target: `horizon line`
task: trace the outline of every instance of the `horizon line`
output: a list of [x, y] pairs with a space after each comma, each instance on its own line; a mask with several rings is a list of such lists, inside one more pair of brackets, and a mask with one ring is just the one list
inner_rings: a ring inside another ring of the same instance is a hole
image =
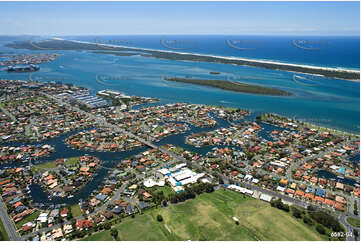
[[139, 34], [141, 33], [136, 34], [132, 33], [134, 34], [64, 34], [60, 35], [34, 34], [0, 34], [0, 36], [55, 36], [53, 37], [60, 36], [99, 36], [97, 35], [106, 36], [121, 36], [142, 35], [174, 35], [195, 36], [201, 36], [205, 35], [212, 36], [210, 35], [223, 36], [307, 36], [318, 37], [316, 36], [323, 37], [360, 37], [360, 34], [356, 35], [350, 34], [342, 34], [344, 35], [338, 34], [323, 35], [307, 34], [213, 34], [190, 34], [174, 33], [170, 34], [160, 33], [149, 34], [145, 33], [146, 34]]

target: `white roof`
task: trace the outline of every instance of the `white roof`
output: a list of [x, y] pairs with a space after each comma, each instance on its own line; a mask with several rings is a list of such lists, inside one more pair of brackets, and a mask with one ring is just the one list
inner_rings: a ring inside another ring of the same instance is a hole
[[167, 169], [165, 168], [159, 170], [157, 171], [164, 175], [168, 174], [169, 173], [171, 172]]
[[178, 181], [180, 181], [187, 178], [191, 177], [196, 174], [195, 173], [188, 169], [183, 169], [185, 170], [181, 170], [181, 171], [176, 173], [172, 173], [172, 177]]
[[163, 180], [161, 180], [157, 182], [150, 178], [146, 180], [145, 180], [143, 184], [147, 187], [159, 186], [163, 186], [165, 185], [165, 181]]
[[173, 177], [169, 177], [168, 179], [172, 186], [174, 187], [178, 184], [176, 184], [177, 182]]
[[284, 192], [285, 190], [285, 188], [280, 186], [279, 187], [278, 185], [277, 190], [280, 191]]
[[248, 173], [245, 177], [246, 180], [254, 178], [253, 177], [253, 176], [249, 174]]
[[238, 186], [234, 185], [230, 185], [229, 188], [233, 190], [235, 190], [241, 193], [246, 194], [244, 193], [251, 194], [251, 196], [254, 192], [253, 191], [246, 188], [245, 188]]
[[272, 200], [272, 196], [262, 193], [260, 197], [261, 200], [269, 202]]
[[197, 174], [191, 177], [181, 181], [181, 184], [184, 185], [197, 182], [197, 180], [205, 175], [204, 173], [199, 173], [201, 174]]

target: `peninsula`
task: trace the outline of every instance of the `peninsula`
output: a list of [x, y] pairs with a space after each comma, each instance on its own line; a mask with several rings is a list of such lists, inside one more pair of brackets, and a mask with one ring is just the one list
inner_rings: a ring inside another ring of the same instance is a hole
[[[139, 51], [142, 56], [147, 57], [151, 57], [163, 59], [204, 62], [251, 66], [262, 68], [278, 70], [324, 76], [330, 78], [335, 78], [349, 80], [360, 80], [360, 71], [337, 68], [333, 68], [313, 66], [277, 62], [271, 61], [250, 59], [235, 57], [216, 56], [212, 55], [180, 52], [161, 50], [156, 50], [143, 48], [119, 46], [108, 44], [101, 44], [97, 43], [71, 40], [67, 40], [59, 38], [54, 38], [52, 39], [35, 43], [30, 41], [28, 42], [15, 42], [7, 44], [6, 47], [17, 48], [15, 49], [44, 50], [103, 50], [105, 49], [115, 51]], [[102, 52], [102, 54], [108, 54], [103, 52]], [[109, 54], [115, 54], [110, 52]]]

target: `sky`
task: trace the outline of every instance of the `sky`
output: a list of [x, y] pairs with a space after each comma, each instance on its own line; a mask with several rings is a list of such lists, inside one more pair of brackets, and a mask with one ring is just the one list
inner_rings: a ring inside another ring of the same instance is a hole
[[182, 34], [269, 35], [360, 35], [360, 2], [354, 2], [0, 2], [0, 35], [20, 35], [24, 34], [60, 36], [65, 35], [104, 35], [149, 34]]

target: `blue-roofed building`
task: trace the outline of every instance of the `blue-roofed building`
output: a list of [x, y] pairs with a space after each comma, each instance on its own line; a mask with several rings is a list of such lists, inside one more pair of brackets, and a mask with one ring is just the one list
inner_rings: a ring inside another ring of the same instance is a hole
[[21, 205], [19, 206], [14, 210], [18, 213], [22, 212], [27, 208], [25, 206]]
[[316, 195], [321, 197], [325, 197], [326, 194], [324, 190], [319, 188], [320, 189], [317, 189]]
[[314, 194], [315, 193], [315, 189], [313, 187], [309, 187], [306, 189], [306, 193], [310, 193]]
[[110, 211], [116, 214], [120, 214], [122, 212], [123, 208], [119, 206], [116, 206]]
[[337, 171], [337, 173], [339, 173], [343, 175], [345, 175], [345, 168], [344, 167], [340, 167]]
[[104, 201], [107, 197], [108, 196], [101, 193], [99, 194], [95, 197], [98, 201], [99, 200]]
[[9, 204], [13, 204], [21, 200], [23, 198], [17, 197], [15, 198], [11, 201], [10, 200]]
[[138, 205], [141, 210], [145, 209], [149, 207], [149, 203], [144, 202], [140, 201], [138, 204]]

